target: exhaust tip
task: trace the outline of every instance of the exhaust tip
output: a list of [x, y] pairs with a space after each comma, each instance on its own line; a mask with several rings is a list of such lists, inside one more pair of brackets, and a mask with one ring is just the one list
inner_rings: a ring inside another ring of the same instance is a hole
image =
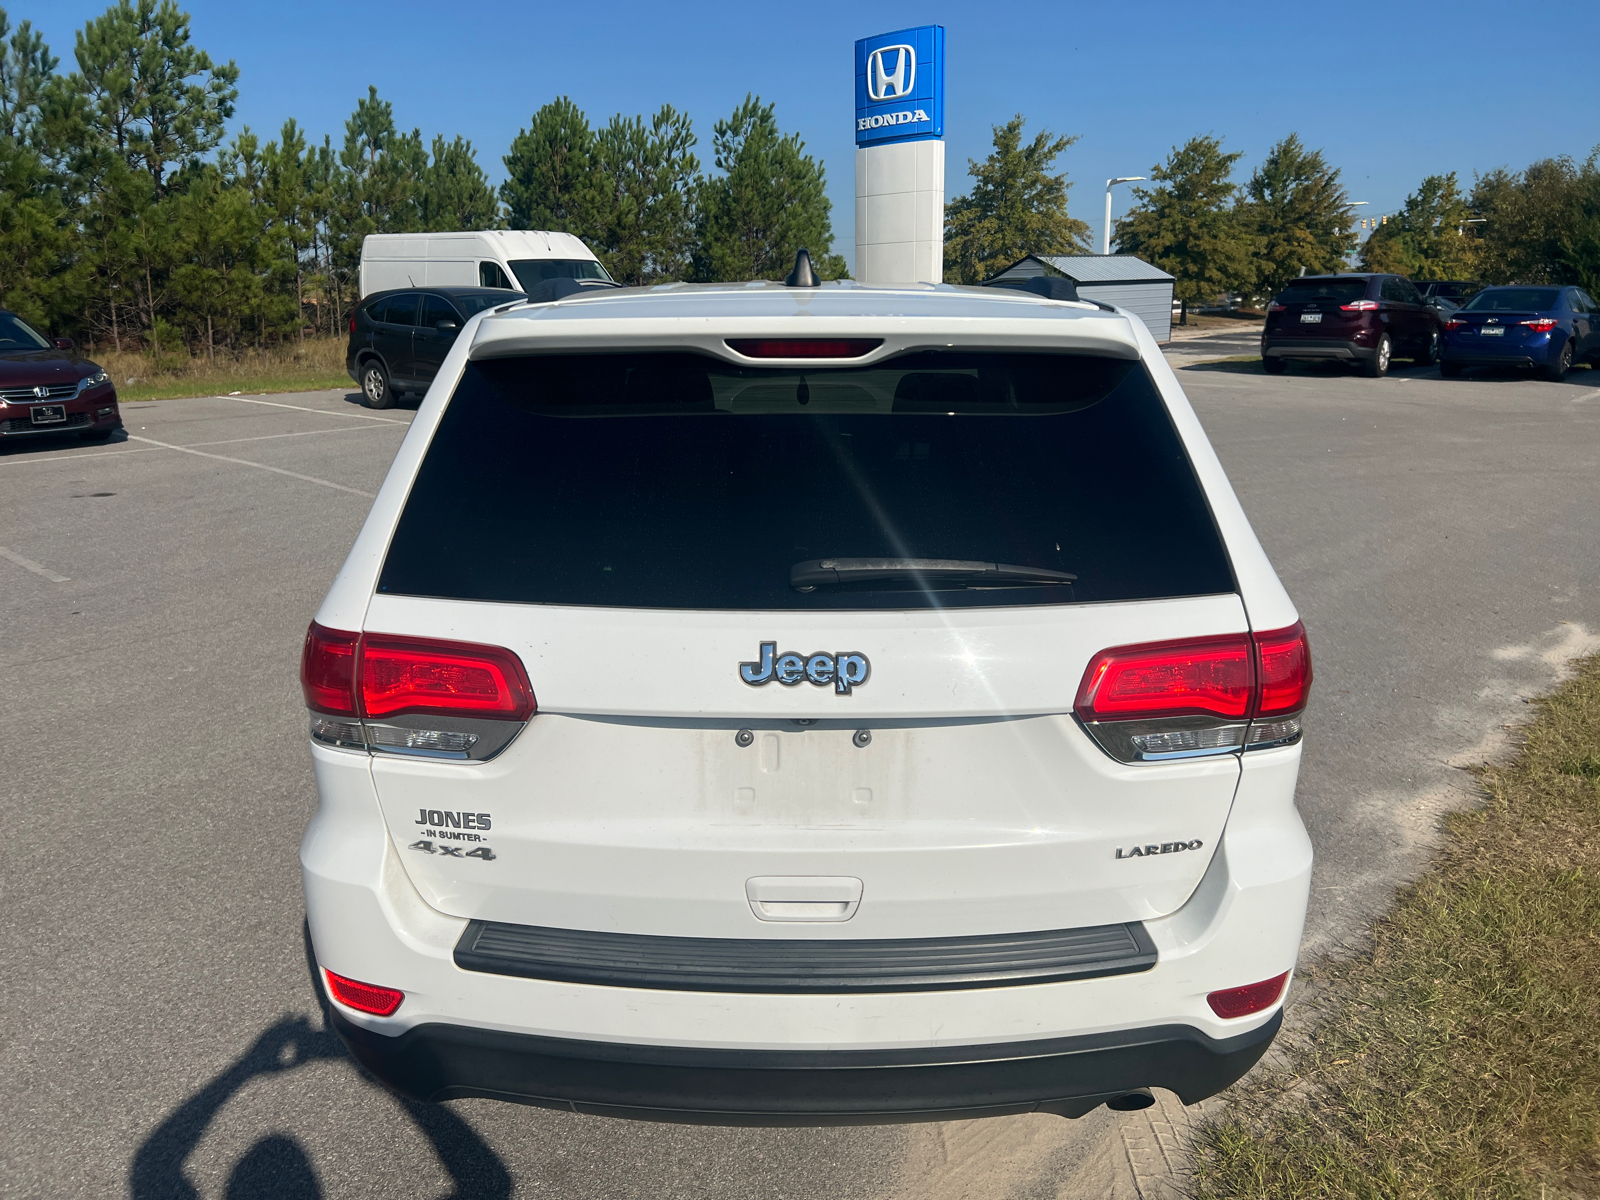
[[1114, 1111], [1123, 1112], [1141, 1111], [1151, 1107], [1156, 1103], [1153, 1094], [1148, 1088], [1139, 1088], [1106, 1101], [1106, 1107]]

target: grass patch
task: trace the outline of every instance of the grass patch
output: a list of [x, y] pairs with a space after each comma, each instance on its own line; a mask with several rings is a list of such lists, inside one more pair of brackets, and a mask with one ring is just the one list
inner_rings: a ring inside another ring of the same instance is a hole
[[121, 401], [133, 401], [224, 394], [235, 391], [255, 393], [354, 388], [344, 368], [346, 339], [321, 337], [272, 349], [244, 351], [237, 355], [219, 354], [214, 358], [163, 355], [159, 360], [147, 353], [102, 351], [89, 356], [111, 374]]
[[1439, 864], [1401, 896], [1393, 913], [1376, 928], [1370, 952], [1311, 973], [1313, 989], [1326, 997], [1309, 1040], [1288, 1052], [1288, 1065], [1245, 1089], [1224, 1118], [1198, 1133], [1196, 1191], [1204, 1198], [1458, 1198], [1528, 1200], [1600, 1195], [1600, 689], [1600, 656], [1584, 662], [1574, 679], [1541, 702], [1514, 763], [1481, 770], [1486, 805], [1450, 818], [1447, 847]]
[[1262, 361], [1259, 355], [1246, 355], [1204, 360], [1200, 362], [1185, 364], [1179, 369], [1191, 371], [1221, 371], [1254, 373]]

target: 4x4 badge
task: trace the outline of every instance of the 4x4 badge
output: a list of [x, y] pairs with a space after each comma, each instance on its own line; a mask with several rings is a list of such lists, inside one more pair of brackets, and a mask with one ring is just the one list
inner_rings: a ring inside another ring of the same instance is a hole
[[858, 652], [816, 652], [806, 655], [791, 652], [777, 653], [777, 642], [760, 642], [760, 656], [757, 662], [742, 662], [739, 667], [740, 678], [746, 685], [761, 686], [775, 680], [784, 686], [793, 686], [805, 681], [817, 686], [832, 685], [837, 695], [849, 695], [854, 688], [868, 681], [871, 669], [868, 657]]

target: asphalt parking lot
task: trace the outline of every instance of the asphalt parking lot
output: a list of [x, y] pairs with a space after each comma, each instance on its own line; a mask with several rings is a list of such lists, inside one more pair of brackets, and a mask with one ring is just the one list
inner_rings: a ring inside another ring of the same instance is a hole
[[[1039, 1197], [1130, 1194], [1131, 1176], [1162, 1168], [1158, 1131], [1143, 1114], [826, 1130], [726, 1130], [632, 1123], [476, 1101], [413, 1107], [365, 1082], [321, 1025], [302, 950], [297, 844], [314, 801], [295, 666], [304, 627], [349, 546], [411, 417], [405, 409], [373, 414], [337, 393], [151, 402], [126, 407], [127, 441], [0, 444], [0, 596], [9, 617], [0, 681], [9, 703], [2, 810], [13, 831], [0, 888], [4, 953], [0, 1193], [9, 1196], [646, 1197]], [[1498, 752], [1526, 697], [1548, 688], [1565, 660], [1600, 643], [1600, 371], [1576, 371], [1563, 385], [1402, 369], [1383, 381], [1306, 368], [1270, 380], [1249, 364], [1202, 365], [1185, 346], [1179, 375], [1311, 632], [1317, 672], [1299, 800], [1319, 854], [1306, 948], [1322, 953], [1354, 940], [1432, 843], [1438, 811], [1471, 800], [1463, 766]]]

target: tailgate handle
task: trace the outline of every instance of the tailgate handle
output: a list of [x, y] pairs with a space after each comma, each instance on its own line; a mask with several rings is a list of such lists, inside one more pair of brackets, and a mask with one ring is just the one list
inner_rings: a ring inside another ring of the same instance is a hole
[[850, 920], [858, 909], [863, 889], [862, 880], [848, 877], [768, 876], [747, 879], [745, 889], [751, 910], [758, 919], [765, 921], [808, 922], [840, 922]]

